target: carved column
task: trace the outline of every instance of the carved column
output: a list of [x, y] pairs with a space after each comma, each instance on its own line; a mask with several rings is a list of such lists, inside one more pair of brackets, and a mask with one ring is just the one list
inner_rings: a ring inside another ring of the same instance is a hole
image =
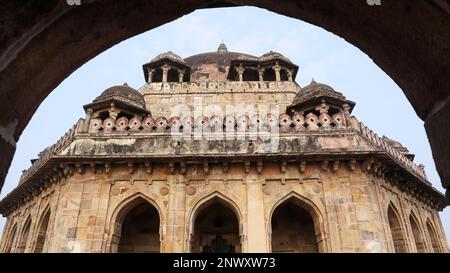
[[93, 110], [90, 108], [89, 107], [86, 111], [86, 115], [85, 120], [83, 126], [82, 132], [84, 133], [88, 132], [90, 121], [92, 117]]
[[351, 126], [351, 121], [350, 110], [350, 106], [347, 104], [345, 104], [342, 106], [344, 111], [344, 116], [345, 124], [347, 128]]
[[184, 76], [185, 72], [184, 70], [179, 70], [178, 73], [179, 71], [178, 75], [178, 79], [179, 83], [182, 83], [183, 81]]
[[275, 72], [275, 75], [276, 81], [281, 81], [281, 76], [280, 71], [281, 73], [281, 67], [278, 62], [276, 62], [276, 66], [275, 64], [272, 68]]
[[153, 75], [155, 70], [156, 69], [148, 68], [148, 83], [152, 83], [153, 79]]
[[163, 72], [162, 78], [162, 82], [165, 83], [167, 82], [168, 78], [168, 73], [171, 68], [168, 64], [164, 64], [161, 68]]
[[255, 175], [248, 175], [246, 179], [247, 191], [247, 230], [246, 239], [247, 247], [244, 252], [253, 253], [265, 253], [270, 252], [268, 248], [269, 244], [267, 234], [265, 217], [264, 208], [264, 195], [262, 181], [263, 177]]
[[293, 71], [291, 70], [287, 70], [288, 81], [292, 82], [293, 80]]
[[259, 81], [262, 82], [264, 81], [264, 76], [265, 68], [258, 68]]
[[242, 82], [243, 80], [243, 76], [245, 69], [241, 63], [236, 69], [236, 73], [237, 72], [239, 77], [239, 81]]

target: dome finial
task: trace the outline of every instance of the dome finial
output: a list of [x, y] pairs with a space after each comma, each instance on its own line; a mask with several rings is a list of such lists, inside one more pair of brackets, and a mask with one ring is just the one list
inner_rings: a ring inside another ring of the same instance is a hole
[[311, 83], [312, 84], [316, 84], [317, 83], [313, 77]]
[[223, 40], [219, 46], [217, 51], [220, 53], [226, 53], [228, 52], [227, 48], [223, 42]]

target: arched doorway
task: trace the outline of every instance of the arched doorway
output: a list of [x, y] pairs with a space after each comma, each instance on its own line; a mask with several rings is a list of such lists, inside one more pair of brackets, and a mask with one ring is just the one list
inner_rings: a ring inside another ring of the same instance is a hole
[[25, 251], [28, 240], [30, 230], [31, 226], [31, 218], [29, 217], [26, 221], [22, 230], [22, 235], [21, 233], [19, 244], [17, 248], [17, 252], [20, 253], [24, 253]]
[[392, 237], [393, 242], [395, 251], [397, 253], [403, 253], [407, 252], [407, 245], [403, 232], [400, 220], [400, 218], [398, 214], [394, 208], [391, 203], [388, 208], [388, 220]]
[[293, 197], [291, 197], [278, 206], [273, 212], [271, 222], [272, 231], [271, 236], [271, 240], [272, 252], [280, 252], [284, 253], [288, 252], [295, 253], [315, 253], [319, 252], [318, 242], [317, 241], [314, 222], [313, 218], [309, 212], [301, 205], [301, 201]]
[[430, 237], [431, 244], [434, 252], [438, 253], [441, 252], [440, 249], [440, 245], [439, 240], [436, 233], [434, 228], [429, 219], [428, 219], [426, 223], [427, 227], [428, 233]]
[[214, 197], [198, 208], [194, 220], [193, 233], [191, 239], [191, 253], [239, 253], [242, 251], [240, 242], [239, 221], [238, 216], [230, 204], [224, 200], [218, 197]]
[[160, 237], [159, 233], [160, 227], [160, 218], [158, 210], [151, 204], [143, 198], [139, 197], [127, 204], [117, 216], [116, 231], [114, 242], [118, 244], [113, 246], [113, 251], [116, 251], [120, 253], [160, 253]]
[[44, 248], [45, 243], [47, 238], [48, 227], [50, 218], [50, 209], [47, 209], [45, 213], [42, 218], [39, 228], [37, 236], [36, 244], [33, 252], [36, 253], [42, 253]]
[[419, 227], [418, 222], [417, 222], [415, 217], [411, 214], [409, 219], [413, 235], [415, 245], [418, 253], [422, 253], [426, 252], [426, 249], [422, 234]]
[[12, 252], [13, 243], [14, 243], [16, 236], [17, 228], [17, 224], [15, 224], [11, 230], [10, 234], [9, 235], [8, 240], [6, 244], [4, 249], [4, 253], [8, 253]]

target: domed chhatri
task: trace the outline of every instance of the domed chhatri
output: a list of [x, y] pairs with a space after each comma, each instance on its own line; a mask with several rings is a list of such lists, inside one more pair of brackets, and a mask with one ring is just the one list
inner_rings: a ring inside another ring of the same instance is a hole
[[86, 114], [56, 143], [43, 150], [22, 175], [18, 186], [0, 202], [0, 212], [8, 218], [0, 245], [0, 252], [177, 252], [212, 253], [257, 252], [446, 252], [447, 243], [438, 212], [447, 206], [445, 197], [431, 185], [425, 172], [425, 166], [414, 163], [414, 155], [399, 142], [376, 134], [351, 114], [355, 103], [328, 85], [313, 81], [302, 89], [295, 81], [299, 67], [280, 53], [271, 51], [259, 57], [231, 51], [222, 43], [214, 52], [202, 53], [183, 59], [172, 52], [162, 53], [143, 66], [145, 83], [138, 91], [125, 84], [109, 88], [84, 107]]
[[293, 100], [292, 104], [288, 106], [288, 112], [293, 111], [306, 111], [310, 108], [314, 108], [319, 103], [323, 100], [326, 100], [331, 106], [339, 108], [343, 107], [348, 108], [349, 113], [351, 113], [355, 105], [355, 102], [346, 99], [346, 97], [341, 93], [336, 91], [328, 85], [316, 82], [313, 78], [311, 83], [300, 90], [296, 95]]

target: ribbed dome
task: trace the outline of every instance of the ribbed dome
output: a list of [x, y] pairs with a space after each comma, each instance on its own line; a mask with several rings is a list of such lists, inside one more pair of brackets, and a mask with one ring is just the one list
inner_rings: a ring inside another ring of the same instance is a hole
[[324, 96], [324, 95], [333, 97], [337, 99], [344, 100], [346, 100], [342, 93], [337, 92], [333, 88], [328, 85], [320, 83], [318, 83], [314, 80], [312, 80], [312, 82], [308, 85], [303, 88], [298, 92], [293, 101], [293, 104], [296, 104], [301, 103], [307, 100], [309, 100], [315, 97]]
[[114, 86], [107, 89], [99, 96], [94, 100], [94, 102], [98, 100], [103, 100], [107, 99], [111, 97], [120, 97], [125, 99], [130, 100], [140, 105], [145, 106], [145, 102], [143, 96], [138, 91], [133, 88], [129, 87], [127, 84], [123, 84], [125, 85]]
[[326, 99], [327, 103], [334, 106], [339, 108], [346, 104], [350, 107], [349, 111], [351, 112], [355, 106], [355, 102], [346, 99], [346, 97], [341, 93], [336, 91], [328, 85], [317, 82], [313, 80], [310, 84], [301, 89], [294, 98], [292, 103], [287, 109], [288, 112], [294, 109], [300, 110], [308, 108], [315, 107], [324, 99]]
[[178, 55], [170, 51], [168, 52], [167, 52], [160, 54], [151, 60], [151, 62], [156, 62], [163, 59], [170, 59], [174, 61], [179, 62], [184, 64], [185, 63], [183, 59]]
[[275, 58], [281, 59], [287, 62], [292, 63], [291, 60], [286, 57], [280, 53], [272, 51], [269, 52], [263, 55], [259, 58], [261, 62], [262, 61], [267, 61], [273, 59], [277, 59]]
[[216, 52], [211, 52], [199, 54], [188, 57], [184, 59], [187, 65], [191, 67], [191, 81], [209, 80], [218, 81], [222, 81], [226, 80], [231, 60], [234, 59], [257, 60], [258, 58], [254, 56], [242, 53], [234, 52], [228, 52], [225, 45], [222, 43]]

